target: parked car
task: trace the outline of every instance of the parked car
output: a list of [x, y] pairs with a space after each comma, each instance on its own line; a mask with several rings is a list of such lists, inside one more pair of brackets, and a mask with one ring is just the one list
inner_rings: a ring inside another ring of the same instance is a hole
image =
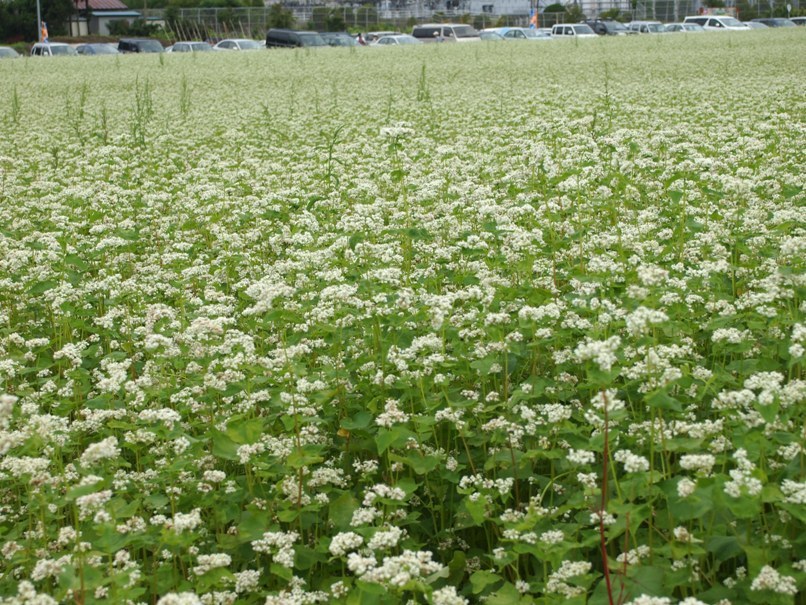
[[115, 55], [120, 54], [116, 47], [113, 45], [105, 43], [90, 43], [86, 44], [79, 44], [76, 48], [77, 53], [81, 55]]
[[763, 24], [773, 28], [788, 27], [796, 27], [796, 23], [794, 23], [791, 19], [783, 18], [756, 18], [751, 21]]
[[697, 24], [693, 23], [670, 23], [665, 26], [666, 32], [673, 33], [704, 33], [705, 29], [701, 26]]
[[166, 52], [177, 53], [208, 52], [213, 50], [213, 48], [208, 42], [190, 41], [182, 41], [174, 43], [171, 47], [165, 49]]
[[700, 15], [696, 16], [686, 16], [683, 23], [693, 23], [701, 25], [706, 31], [749, 31], [749, 28], [743, 23], [732, 17], [724, 15]]
[[397, 31], [373, 31], [365, 33], [364, 38], [366, 44], [371, 44], [375, 42], [382, 37], [390, 35], [397, 35], [401, 33]]
[[541, 41], [552, 40], [551, 35], [531, 28], [517, 27], [503, 27], [498, 29], [498, 33], [503, 36], [504, 39], [509, 40], [534, 41]]
[[614, 20], [594, 19], [589, 19], [584, 22], [598, 35], [623, 35], [634, 34], [624, 24]]
[[381, 37], [371, 45], [373, 46], [387, 46], [421, 44], [422, 41], [408, 34], [395, 34]]
[[343, 47], [360, 46], [360, 45], [356, 38], [345, 32], [321, 32], [319, 34], [328, 46], [339, 47]]
[[665, 25], [658, 21], [633, 21], [626, 26], [631, 31], [640, 34], [655, 34], [666, 33]]
[[16, 50], [10, 47], [4, 46], [0, 46], [0, 59], [17, 58], [21, 56]]
[[32, 47], [30, 53], [31, 56], [72, 56], [77, 55], [76, 49], [69, 45], [64, 43], [55, 42], [51, 43], [40, 42], [42, 43], [35, 43]]
[[793, 17], [789, 19], [797, 26], [806, 26], [806, 16], [800, 16], [798, 17]]
[[751, 21], [746, 21], [748, 22], [742, 22], [750, 29], [768, 29], [769, 27], [763, 23]]
[[449, 23], [439, 24], [432, 23], [414, 26], [411, 35], [423, 42], [467, 42], [478, 41], [481, 39], [478, 31], [470, 25], [463, 24]]
[[165, 51], [162, 45], [159, 41], [152, 39], [121, 38], [118, 43], [118, 51], [122, 53], [160, 53]]
[[598, 37], [591, 27], [586, 24], [555, 24], [552, 28], [551, 34], [553, 38], [594, 38]]
[[485, 29], [480, 32], [480, 39], [488, 41], [502, 41], [506, 39], [501, 35], [497, 29]]
[[258, 50], [263, 48], [264, 46], [261, 42], [250, 39], [225, 39], [220, 41], [213, 46], [213, 49], [217, 51], [224, 50], [242, 51], [247, 50]]
[[307, 47], [318, 47], [327, 46], [326, 43], [318, 33], [310, 31], [302, 31], [274, 28], [267, 31], [266, 42], [266, 48], [284, 48]]

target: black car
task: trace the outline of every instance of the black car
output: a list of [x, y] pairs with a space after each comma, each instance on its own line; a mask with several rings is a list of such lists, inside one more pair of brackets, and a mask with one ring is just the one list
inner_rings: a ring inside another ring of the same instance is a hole
[[594, 19], [590, 19], [583, 22], [586, 24], [598, 35], [623, 35], [634, 34], [624, 24], [614, 20]]
[[328, 46], [342, 47], [359, 46], [358, 42], [354, 37], [347, 33], [343, 32], [321, 32], [319, 34]]
[[266, 48], [319, 47], [328, 45], [318, 33], [309, 31], [301, 31], [275, 28], [268, 31], [266, 38]]
[[122, 53], [160, 53], [164, 51], [162, 44], [158, 41], [153, 39], [140, 39], [122, 38], [118, 44], [118, 51]]
[[782, 27], [795, 27], [796, 23], [786, 18], [756, 18], [751, 20], [754, 22], [758, 22], [773, 28]]

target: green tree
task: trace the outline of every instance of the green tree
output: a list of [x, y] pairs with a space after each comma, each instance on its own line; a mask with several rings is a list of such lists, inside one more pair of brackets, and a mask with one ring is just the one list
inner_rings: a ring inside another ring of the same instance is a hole
[[292, 11], [283, 7], [280, 3], [276, 3], [271, 5], [268, 16], [267, 25], [271, 28], [292, 28], [294, 25], [294, 17]]
[[[36, 17], [36, 3], [32, 0], [9, 0], [5, 2], [0, 2], [0, 40], [16, 41], [21, 40], [33, 41], [37, 39], [39, 30]], [[70, 16], [75, 12], [74, 6], [71, 0], [42, 0], [40, 5], [42, 18], [48, 25], [49, 36], [65, 35], [68, 31], [68, 24]]]

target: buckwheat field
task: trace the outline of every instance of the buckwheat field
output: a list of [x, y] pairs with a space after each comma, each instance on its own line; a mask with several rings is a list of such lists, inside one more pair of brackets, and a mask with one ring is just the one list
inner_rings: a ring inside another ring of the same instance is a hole
[[449, 44], [404, 48], [16, 60], [0, 63], [0, 604], [194, 605], [403, 604], [780, 605], [803, 603], [806, 584], [806, 301], [806, 119], [806, 30], [647, 37], [570, 42]]

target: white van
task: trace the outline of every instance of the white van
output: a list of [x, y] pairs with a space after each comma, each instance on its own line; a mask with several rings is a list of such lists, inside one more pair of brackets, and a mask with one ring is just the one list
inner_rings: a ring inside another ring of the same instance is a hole
[[750, 28], [735, 18], [725, 15], [701, 15], [697, 16], [689, 16], [685, 17], [684, 23], [694, 23], [702, 26], [705, 30], [712, 31], [750, 31]]
[[463, 42], [480, 41], [480, 35], [478, 31], [470, 25], [446, 23], [444, 24], [432, 24], [415, 25], [412, 31], [412, 36], [423, 42]]
[[556, 24], [552, 26], [551, 35], [554, 38], [596, 38], [598, 37], [591, 27], [586, 24]]

